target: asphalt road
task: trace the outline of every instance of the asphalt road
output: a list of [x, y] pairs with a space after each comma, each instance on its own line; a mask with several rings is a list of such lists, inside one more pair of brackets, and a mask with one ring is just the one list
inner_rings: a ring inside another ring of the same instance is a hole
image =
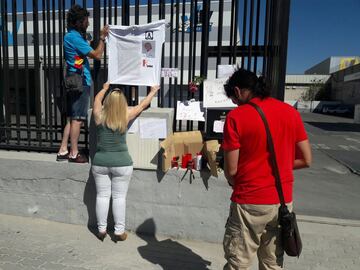
[[353, 172], [360, 173], [360, 124], [355, 124], [352, 119], [313, 113], [304, 113], [302, 115], [313, 149], [317, 149], [326, 153], [353, 171]]
[[302, 117], [312, 145], [314, 158], [312, 167], [310, 169], [300, 170], [295, 172], [295, 187], [294, 194], [297, 214], [338, 218], [360, 220], [360, 213], [359, 209], [360, 201], [360, 175], [355, 173], [360, 173], [360, 124], [354, 124], [351, 119], [312, 113], [303, 113]]

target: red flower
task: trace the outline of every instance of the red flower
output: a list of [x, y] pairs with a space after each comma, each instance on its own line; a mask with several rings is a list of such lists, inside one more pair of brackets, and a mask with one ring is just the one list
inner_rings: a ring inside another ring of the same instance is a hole
[[198, 85], [195, 83], [191, 81], [189, 84], [189, 91], [192, 93], [194, 93], [198, 91]]
[[195, 76], [193, 80], [194, 81], [190, 81], [188, 87], [189, 85], [189, 91], [192, 93], [194, 93], [198, 91], [199, 89], [199, 87], [204, 80], [204, 78], [200, 76]]

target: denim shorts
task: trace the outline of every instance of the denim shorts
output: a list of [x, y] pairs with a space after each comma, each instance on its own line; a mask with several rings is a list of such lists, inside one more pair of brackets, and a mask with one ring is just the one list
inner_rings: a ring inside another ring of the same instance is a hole
[[89, 104], [90, 98], [90, 86], [84, 85], [84, 88], [82, 92], [70, 92], [72, 91], [67, 92], [67, 117], [73, 120], [86, 120], [88, 115]]

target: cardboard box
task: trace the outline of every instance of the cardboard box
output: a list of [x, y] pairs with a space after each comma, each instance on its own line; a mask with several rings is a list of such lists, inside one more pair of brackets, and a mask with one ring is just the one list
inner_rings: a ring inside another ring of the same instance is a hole
[[218, 166], [216, 161], [216, 157], [221, 145], [219, 144], [218, 140], [212, 140], [204, 142], [200, 131], [192, 131], [188, 132], [176, 132], [171, 135], [159, 144], [163, 150], [162, 159], [162, 169], [164, 173], [171, 168], [171, 162], [174, 157], [179, 156], [179, 162], [181, 162], [181, 156], [187, 153], [191, 153], [194, 157], [197, 153], [201, 152], [203, 156], [208, 162], [212, 176], [218, 177]]
[[176, 132], [171, 135], [159, 144], [163, 150], [162, 159], [162, 169], [165, 173], [171, 166], [171, 161], [173, 157], [178, 156], [180, 161], [183, 154], [190, 153], [194, 156], [198, 153], [202, 151], [203, 145], [203, 140], [202, 135], [200, 131], [191, 131], [187, 132]]
[[216, 177], [218, 177], [218, 167], [216, 161], [216, 156], [220, 149], [220, 145], [221, 146], [217, 140], [211, 140], [205, 142], [203, 148], [203, 154], [207, 160], [210, 168], [211, 174], [212, 175]]

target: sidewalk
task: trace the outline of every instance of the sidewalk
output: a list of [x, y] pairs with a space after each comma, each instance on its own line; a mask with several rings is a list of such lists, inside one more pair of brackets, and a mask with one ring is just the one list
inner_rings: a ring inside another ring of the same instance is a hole
[[[177, 270], [189, 269], [193, 270], [214, 269], [221, 269], [224, 263], [222, 245], [184, 240], [173, 240], [166, 237], [140, 237], [131, 233], [126, 241], [115, 243], [108, 236], [102, 243], [84, 226], [65, 224], [43, 220], [5, 215], [0, 214], [0, 269], [4, 270], [13, 269], [48, 269], [85, 270], [89, 269], [120, 270], [141, 269], [150, 270], [154, 269]], [[301, 259], [285, 257], [285, 268], [295, 270], [338, 270], [343, 269], [358, 270], [360, 265], [360, 222], [332, 219], [304, 217], [299, 217], [301, 221], [299, 225], [302, 234], [304, 247]], [[251, 269], [257, 269], [256, 265]]]

